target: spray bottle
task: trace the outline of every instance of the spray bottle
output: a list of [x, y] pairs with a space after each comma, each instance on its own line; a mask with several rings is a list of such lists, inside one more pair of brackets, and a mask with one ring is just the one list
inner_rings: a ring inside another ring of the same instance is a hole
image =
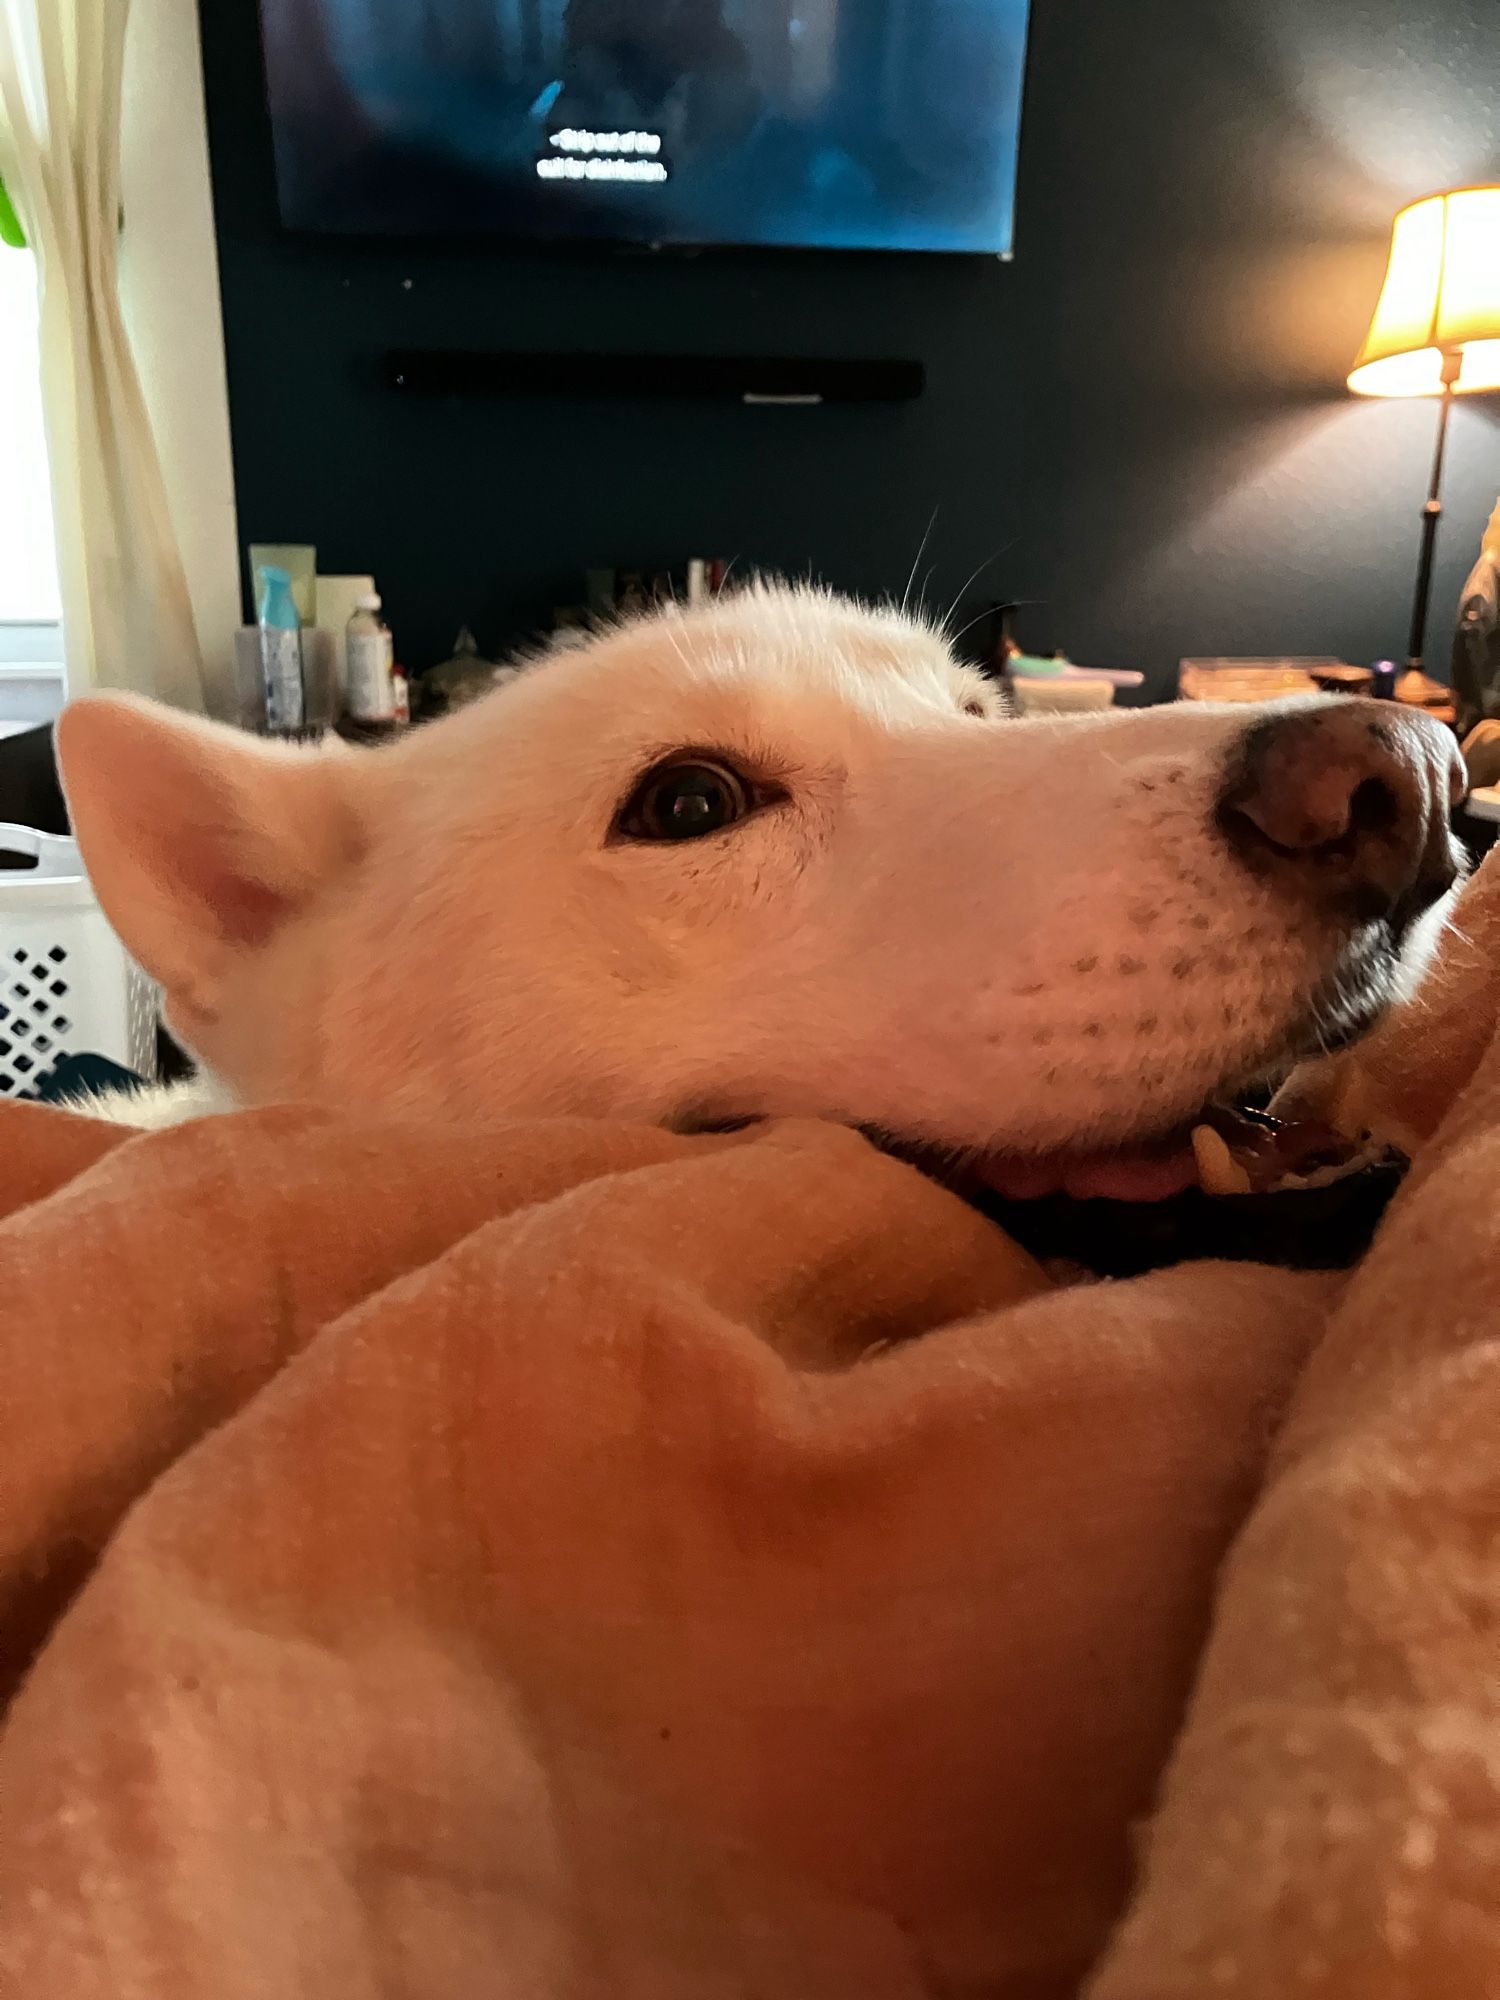
[[300, 620], [291, 592], [291, 580], [287, 571], [267, 565], [257, 570], [259, 587], [258, 618], [262, 675], [265, 693], [267, 730], [273, 734], [292, 734], [303, 730], [306, 715]]

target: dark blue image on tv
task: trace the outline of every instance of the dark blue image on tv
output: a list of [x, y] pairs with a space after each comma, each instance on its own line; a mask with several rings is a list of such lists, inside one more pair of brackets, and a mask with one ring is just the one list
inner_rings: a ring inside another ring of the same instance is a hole
[[1010, 254], [1028, 0], [422, 0], [261, 0], [281, 210], [289, 228], [344, 234], [489, 234], [685, 245], [768, 245]]

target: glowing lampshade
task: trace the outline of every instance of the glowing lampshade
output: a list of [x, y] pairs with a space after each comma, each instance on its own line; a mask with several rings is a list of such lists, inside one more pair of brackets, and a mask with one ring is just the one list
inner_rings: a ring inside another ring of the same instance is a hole
[[1352, 391], [1373, 396], [1420, 396], [1441, 394], [1447, 376], [1457, 394], [1500, 389], [1500, 186], [1460, 190], [1419, 200], [1396, 216], [1384, 285], [1368, 335], [1347, 384]]

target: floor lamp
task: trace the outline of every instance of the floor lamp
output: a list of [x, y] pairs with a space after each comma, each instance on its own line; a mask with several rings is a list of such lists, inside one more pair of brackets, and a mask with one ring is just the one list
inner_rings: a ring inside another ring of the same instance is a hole
[[1500, 390], [1500, 185], [1457, 190], [1428, 197], [1406, 208], [1395, 219], [1385, 281], [1369, 332], [1347, 386], [1363, 395], [1407, 397], [1437, 396], [1440, 400], [1429, 493], [1422, 515], [1421, 539], [1406, 664], [1408, 671], [1422, 673], [1449, 418], [1455, 395]]

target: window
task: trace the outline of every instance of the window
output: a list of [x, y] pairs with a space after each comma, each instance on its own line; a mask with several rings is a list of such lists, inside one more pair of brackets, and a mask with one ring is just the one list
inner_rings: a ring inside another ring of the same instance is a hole
[[30, 253], [0, 245], [0, 622], [54, 622], [61, 616], [41, 402], [35, 265]]
[[36, 271], [31, 254], [0, 244], [0, 736], [16, 727], [50, 719], [60, 704], [64, 687], [60, 627], [60, 602], [40, 390]]

